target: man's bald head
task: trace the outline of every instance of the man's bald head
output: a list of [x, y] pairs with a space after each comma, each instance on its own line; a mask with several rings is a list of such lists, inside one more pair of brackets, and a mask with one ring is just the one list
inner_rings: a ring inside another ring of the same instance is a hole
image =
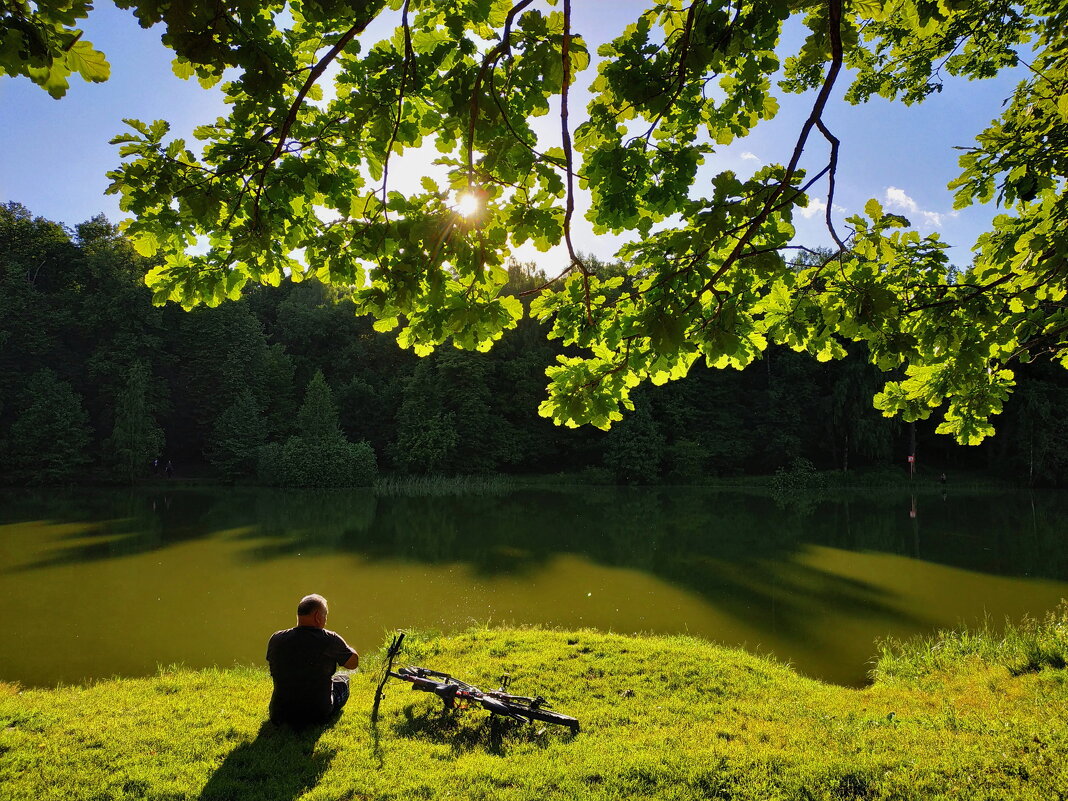
[[328, 614], [328, 605], [326, 599], [322, 596], [315, 593], [301, 598], [297, 608], [297, 616], [299, 625], [309, 625], [324, 628]]

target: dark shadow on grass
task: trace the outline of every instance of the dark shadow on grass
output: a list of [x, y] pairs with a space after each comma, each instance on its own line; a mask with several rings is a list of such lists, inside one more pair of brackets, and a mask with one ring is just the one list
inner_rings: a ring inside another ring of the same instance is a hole
[[551, 735], [549, 730], [555, 727], [538, 724], [529, 724], [497, 716], [490, 716], [474, 711], [463, 713], [451, 712], [439, 709], [421, 709], [417, 711], [415, 705], [409, 704], [403, 710], [403, 719], [392, 726], [394, 736], [424, 740], [450, 746], [455, 756], [478, 750], [497, 756], [505, 756], [511, 747], [522, 744], [533, 744], [539, 748], [549, 744], [551, 737], [562, 737], [568, 741], [574, 736], [562, 728], [558, 733]]
[[298, 730], [265, 722], [253, 741], [239, 745], [229, 754], [204, 787], [198, 801], [290, 801], [306, 793], [316, 785], [329, 766], [336, 751], [314, 747], [327, 727], [321, 726]]

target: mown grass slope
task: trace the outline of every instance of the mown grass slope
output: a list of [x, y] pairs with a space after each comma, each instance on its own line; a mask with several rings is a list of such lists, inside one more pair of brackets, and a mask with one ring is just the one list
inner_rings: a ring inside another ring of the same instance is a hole
[[[929, 649], [946, 650], [946, 639], [890, 649], [875, 685], [862, 691], [823, 684], [761, 657], [684, 637], [632, 637], [589, 631], [480, 629], [448, 637], [410, 637], [402, 661], [448, 671], [485, 688], [494, 688], [502, 671], [511, 672], [514, 692], [547, 695], [555, 708], [581, 718], [582, 732], [490, 720], [482, 709], [443, 715], [438, 699], [390, 682], [376, 727], [368, 719], [376, 681], [374, 665], [353, 677], [353, 699], [334, 726], [296, 734], [264, 722], [271, 682], [265, 670], [190, 671], [169, 668], [153, 678], [115, 680], [53, 690], [0, 689], [0, 797], [5, 801], [139, 799], [531, 799], [796, 799], [959, 798], [1049, 799], [1068, 794], [1068, 674], [1052, 659], [1022, 671], [1004, 663], [1005, 650], [957, 648], [952, 659], [925, 661]], [[1064, 614], [1032, 628], [1066, 646]]]

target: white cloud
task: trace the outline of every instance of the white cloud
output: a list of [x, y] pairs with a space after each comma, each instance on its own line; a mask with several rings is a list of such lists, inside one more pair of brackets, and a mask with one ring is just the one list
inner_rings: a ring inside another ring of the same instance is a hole
[[896, 208], [915, 213], [919, 211], [919, 206], [905, 191], [896, 187], [891, 186], [887, 188], [885, 195], [885, 203], [892, 208]]
[[740, 158], [743, 160], [754, 160], [759, 161], [759, 159], [756, 155], [751, 152], [746, 151], [740, 154]]
[[[804, 208], [796, 208], [796, 212], [807, 219], [812, 219], [818, 215], [822, 217], [827, 207], [826, 202], [820, 198], [810, 197], [808, 206]], [[840, 213], [847, 211], [844, 207], [834, 204], [833, 211]]]
[[818, 215], [822, 215], [826, 208], [826, 203], [818, 198], [810, 198], [808, 206], [804, 208], [796, 208], [797, 212], [805, 218], [810, 219]]
[[886, 189], [883, 202], [890, 208], [904, 211], [922, 218], [923, 222], [932, 227], [941, 227], [947, 217], [957, 217], [957, 212], [944, 213], [921, 209], [918, 203], [903, 190], [896, 187], [891, 186]]

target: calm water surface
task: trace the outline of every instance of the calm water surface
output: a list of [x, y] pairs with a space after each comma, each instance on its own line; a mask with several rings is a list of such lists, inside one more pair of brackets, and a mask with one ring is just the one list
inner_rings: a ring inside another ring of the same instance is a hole
[[994, 621], [1044, 613], [1068, 595], [1068, 494], [950, 492], [943, 495], [858, 494], [783, 501], [766, 496], [689, 488], [651, 489], [554, 488], [517, 490], [496, 496], [436, 498], [377, 498], [368, 492], [307, 493], [251, 490], [158, 489], [132, 492], [7, 493], [0, 496], [0, 601], [6, 622], [0, 644], [0, 680], [45, 686], [116, 675], [147, 675], [172, 662], [193, 666], [262, 664], [268, 634], [292, 624], [296, 599], [318, 591], [331, 601], [331, 625], [360, 650], [377, 648], [392, 628], [452, 630], [482, 623], [588, 627], [625, 632], [687, 633], [776, 655], [806, 674], [843, 684], [864, 684], [877, 637], [908, 636], [991, 616]]

